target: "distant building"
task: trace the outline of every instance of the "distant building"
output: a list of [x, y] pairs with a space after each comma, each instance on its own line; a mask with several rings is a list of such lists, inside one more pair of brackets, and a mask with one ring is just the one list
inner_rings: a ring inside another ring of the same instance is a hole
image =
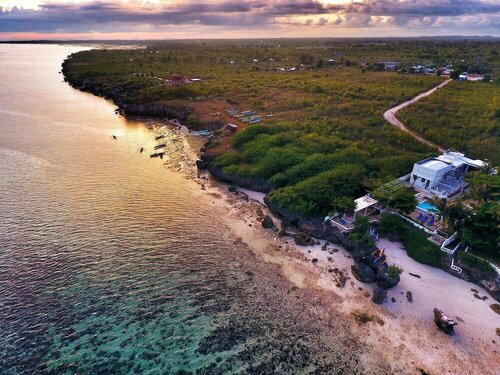
[[450, 70], [448, 67], [441, 67], [437, 69], [436, 72], [439, 73], [444, 76], [449, 76], [451, 72], [451, 68]]
[[165, 80], [165, 84], [168, 85], [181, 85], [191, 83], [191, 80], [187, 79], [184, 76], [175, 74], [170, 76]]
[[482, 81], [484, 78], [484, 76], [479, 74], [467, 74], [467, 80], [470, 81]]
[[398, 62], [388, 61], [382, 61], [377, 63], [378, 64], [381, 66], [383, 66], [384, 69], [390, 71], [395, 71], [399, 65], [399, 63]]
[[466, 72], [460, 74], [458, 78], [461, 81], [475, 81], [473, 82], [482, 81], [484, 78], [484, 76], [479, 74], [470, 74]]
[[471, 169], [479, 169], [488, 165], [486, 162], [479, 160], [473, 160], [468, 158], [463, 154], [458, 152], [446, 151], [444, 154], [437, 157], [428, 158], [414, 164], [409, 180], [410, 185], [418, 190], [427, 192], [433, 195], [443, 198], [448, 198], [464, 190], [468, 185], [463, 179]]

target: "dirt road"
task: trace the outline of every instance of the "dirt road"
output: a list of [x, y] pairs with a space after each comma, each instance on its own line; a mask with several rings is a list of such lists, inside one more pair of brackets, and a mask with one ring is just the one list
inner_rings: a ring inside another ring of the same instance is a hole
[[384, 119], [391, 123], [393, 125], [408, 133], [420, 142], [425, 144], [431, 147], [436, 148], [441, 152], [445, 152], [445, 149], [433, 143], [421, 136], [417, 134], [413, 131], [407, 127], [400, 121], [396, 118], [396, 114], [399, 110], [408, 106], [416, 102], [424, 97], [431, 95], [432, 93], [448, 84], [453, 80], [449, 79], [428, 91], [420, 94], [412, 99], [388, 110], [383, 115]]

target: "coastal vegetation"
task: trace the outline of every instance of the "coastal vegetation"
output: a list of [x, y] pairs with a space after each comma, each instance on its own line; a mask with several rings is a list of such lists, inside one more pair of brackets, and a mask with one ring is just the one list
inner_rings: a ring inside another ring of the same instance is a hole
[[467, 252], [462, 252], [458, 254], [458, 257], [462, 263], [466, 264], [467, 266], [472, 267], [478, 268], [483, 271], [494, 275], [495, 273], [493, 269], [490, 264], [486, 261], [471, 254]]
[[468, 82], [454, 81], [444, 87], [433, 94], [402, 110], [398, 113], [398, 117], [409, 127], [433, 142], [444, 147], [458, 150], [473, 158], [485, 159], [493, 165], [500, 165], [500, 79], [493, 82]]
[[[213, 120], [213, 114], [233, 106], [240, 111], [251, 109], [262, 116], [260, 124], [250, 125], [233, 118], [216, 116], [222, 125], [229, 121], [237, 123], [238, 128], [234, 136], [213, 138], [204, 149], [212, 167], [224, 176], [268, 193], [267, 202], [281, 212], [307, 219], [320, 218], [333, 212], [345, 212], [353, 208], [354, 199], [368, 192], [403, 214], [410, 212], [416, 203], [413, 190], [391, 186], [388, 182], [411, 171], [413, 163], [438, 152], [384, 121], [382, 115], [385, 110], [443, 82], [444, 78], [436, 75], [408, 74], [404, 67], [413, 64], [454, 67], [459, 70], [487, 74], [494, 77], [499, 71], [498, 42], [398, 40], [302, 40], [167, 42], [150, 43], [142, 50], [95, 50], [80, 52], [69, 57], [63, 65], [63, 74], [71, 84], [114, 100], [122, 110], [133, 105], [143, 105], [151, 109], [139, 112], [145, 115], [159, 108], [181, 109], [186, 126], [199, 128]], [[489, 160], [491, 167], [498, 163], [499, 147], [498, 80], [494, 82], [454, 82], [401, 112], [401, 119], [412, 128], [438, 144], [467, 152], [470, 156]], [[435, 202], [439, 210], [438, 219], [446, 221], [450, 230], [457, 231], [472, 252], [494, 259], [498, 257], [498, 237], [486, 234], [498, 232], [498, 177], [485, 175], [472, 182], [470, 191], [476, 195], [467, 202]], [[404, 242], [410, 256], [427, 264], [438, 265], [443, 257], [437, 246], [427, 241], [426, 236], [394, 215], [383, 215], [380, 230]], [[365, 235], [366, 231], [354, 230], [351, 240], [367, 247], [371, 245]], [[396, 61], [400, 71], [385, 71], [381, 61]], [[154, 115], [166, 116], [163, 110]], [[181, 84], [168, 83], [180, 79]]]

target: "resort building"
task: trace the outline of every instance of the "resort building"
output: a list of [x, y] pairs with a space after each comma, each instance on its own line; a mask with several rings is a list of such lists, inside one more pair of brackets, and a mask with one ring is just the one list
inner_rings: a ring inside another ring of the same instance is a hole
[[348, 232], [354, 228], [354, 223], [357, 216], [366, 216], [370, 222], [377, 222], [380, 217], [380, 214], [387, 209], [386, 205], [378, 201], [369, 195], [366, 195], [355, 200], [355, 206], [354, 210], [349, 211], [341, 215], [335, 215], [331, 217], [324, 218], [329, 221], [342, 232]]
[[488, 166], [486, 162], [479, 160], [473, 160], [468, 158], [463, 154], [458, 152], [446, 151], [444, 154], [437, 157], [431, 157], [415, 163], [411, 174], [409, 180], [410, 185], [421, 192], [426, 192], [441, 198], [449, 198], [462, 191], [467, 187], [467, 183], [463, 179], [470, 169], [479, 169]]

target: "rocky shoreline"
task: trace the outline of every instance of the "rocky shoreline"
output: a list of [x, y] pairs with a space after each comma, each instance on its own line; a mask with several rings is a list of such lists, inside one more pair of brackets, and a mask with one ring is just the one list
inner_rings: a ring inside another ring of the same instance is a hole
[[[266, 195], [264, 202], [272, 213], [281, 220], [283, 228], [293, 228], [294, 232], [293, 237], [297, 245], [306, 246], [315, 244], [315, 239], [321, 239], [342, 246], [352, 254], [354, 260], [361, 265], [364, 265], [372, 269], [376, 275], [379, 271], [378, 267], [372, 267], [374, 261], [374, 257], [369, 255], [377, 248], [365, 249], [361, 248], [352, 242], [345, 233], [341, 233], [338, 229], [324, 222], [323, 218], [318, 217], [314, 218], [305, 219], [274, 204]], [[218, 181], [225, 183], [233, 184], [247, 189], [264, 193], [268, 193], [273, 188], [264, 182], [247, 179], [225, 173], [222, 168], [218, 167], [213, 164], [215, 157], [209, 153], [203, 152], [200, 157], [200, 161], [196, 166], [201, 170], [206, 170]], [[450, 268], [451, 257], [447, 255], [438, 267], [455, 277], [475, 284], [488, 290], [494, 299], [500, 302], [500, 276], [493, 276], [479, 269], [470, 269], [461, 264], [463, 272], [459, 274]], [[383, 301], [380, 296], [373, 301]], [[396, 286], [397, 282], [396, 283], [390, 287]], [[359, 278], [360, 281], [365, 281]]]
[[[292, 228], [294, 241], [299, 245], [314, 245], [317, 239], [322, 239], [343, 246], [350, 252], [357, 263], [370, 267], [376, 275], [379, 271], [378, 267], [373, 267], [374, 258], [370, 255], [376, 248], [367, 249], [356, 246], [346, 235], [330, 225], [324, 223], [323, 218], [317, 217], [305, 219], [274, 204], [265, 196], [264, 202], [272, 213], [282, 221], [282, 228]], [[183, 124], [188, 124], [188, 117], [196, 115], [194, 109], [187, 106], [172, 106], [161, 103], [145, 103], [139, 104], [126, 102], [118, 91], [108, 89], [90, 79], [80, 81], [72, 80], [67, 74], [67, 69], [70, 59], [68, 58], [62, 63], [62, 71], [65, 81], [76, 89], [113, 101], [118, 107], [117, 112], [124, 116], [132, 117], [134, 116], [158, 119], [176, 119]], [[267, 194], [273, 189], [272, 185], [263, 180], [258, 180], [231, 175], [224, 172], [223, 168], [216, 166], [214, 162], [217, 156], [210, 152], [207, 147], [211, 140], [210, 138], [200, 149], [200, 157], [196, 164], [198, 170], [209, 172], [213, 178], [220, 182]], [[500, 302], [500, 277], [492, 278], [477, 270], [469, 270], [465, 268], [463, 273], [459, 274], [450, 269], [449, 264], [441, 264], [439, 268], [456, 277], [473, 283], [489, 290], [493, 298]], [[224, 125], [221, 121], [205, 122], [198, 121], [196, 125], [192, 126], [186, 125], [189, 130], [199, 130], [203, 129], [216, 130], [220, 129]], [[380, 301], [382, 298], [375, 298], [374, 301]], [[496, 289], [490, 286], [496, 285]]]

